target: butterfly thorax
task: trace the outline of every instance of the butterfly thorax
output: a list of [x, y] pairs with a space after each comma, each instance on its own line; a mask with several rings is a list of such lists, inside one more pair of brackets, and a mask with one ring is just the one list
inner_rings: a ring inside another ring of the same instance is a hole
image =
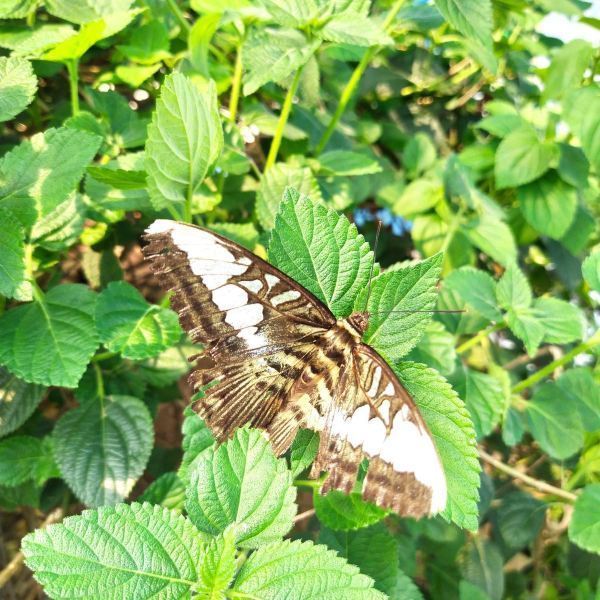
[[361, 337], [367, 329], [369, 323], [370, 313], [365, 311], [360, 312], [354, 312], [348, 317], [347, 321]]

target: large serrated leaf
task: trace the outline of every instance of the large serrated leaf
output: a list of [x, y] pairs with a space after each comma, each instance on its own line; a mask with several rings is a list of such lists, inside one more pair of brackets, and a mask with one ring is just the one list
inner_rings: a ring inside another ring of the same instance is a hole
[[0, 368], [0, 437], [4, 436], [20, 427], [31, 415], [42, 399], [46, 389], [42, 386], [28, 383], [20, 379], [4, 368]]
[[204, 92], [200, 92], [190, 79], [178, 72], [174, 72], [165, 78], [152, 120], [148, 130], [148, 139], [146, 145], [146, 169], [151, 200], [156, 209], [163, 208], [170, 203], [182, 203], [192, 198], [212, 166], [219, 156], [223, 147], [223, 135], [218, 110], [215, 83], [210, 83]]
[[6, 121], [11, 119], [22, 111], [30, 104], [37, 90], [37, 81], [30, 62], [24, 58], [14, 57], [0, 57], [0, 121]]
[[359, 493], [346, 494], [337, 490], [333, 490], [323, 496], [316, 489], [313, 500], [317, 516], [322, 523], [331, 529], [344, 531], [353, 530], [369, 526], [384, 519], [388, 512], [372, 503], [364, 501]]
[[237, 430], [232, 439], [213, 450], [208, 450], [200, 455], [190, 476], [190, 482], [187, 488], [186, 508], [190, 518], [200, 530], [213, 535], [223, 532], [227, 527], [233, 526], [238, 546], [253, 548], [265, 543], [282, 538], [292, 527], [292, 519], [296, 512], [295, 496], [296, 490], [292, 483], [292, 478], [284, 459], [276, 459], [268, 441], [260, 432], [244, 428]]
[[274, 264], [324, 302], [337, 317], [345, 317], [351, 314], [356, 294], [366, 287], [373, 262], [373, 254], [364, 238], [348, 220], [334, 211], [299, 194], [296, 190], [288, 189], [284, 195], [269, 242], [269, 257]]
[[60, 524], [37, 530], [23, 539], [23, 547], [26, 563], [51, 597], [56, 599], [107, 600], [121, 600], [125, 598], [140, 600], [177, 600], [190, 597], [192, 587], [199, 581], [199, 571], [207, 541], [188, 520], [175, 512], [161, 507], [135, 503], [84, 511], [81, 515], [67, 518]]
[[486, 48], [492, 47], [492, 29], [493, 25], [492, 10], [492, 3], [488, 0], [435, 0], [436, 6], [448, 22], [465, 36], [479, 43]]
[[35, 302], [17, 307], [7, 311], [0, 317], [0, 363], [27, 382], [66, 387], [76, 387], [90, 359], [98, 345], [97, 333], [93, 318], [96, 300], [96, 294], [81, 284], [65, 284], [53, 288], [44, 296], [40, 296]]
[[444, 378], [435, 371], [421, 364], [405, 362], [396, 366], [395, 371], [404, 386], [411, 395], [420, 411], [432, 435], [445, 472], [448, 488], [448, 500], [446, 508], [442, 515], [462, 527], [475, 531], [478, 526], [478, 511], [477, 504], [479, 497], [478, 490], [480, 482], [480, 466], [475, 441], [475, 431], [467, 409], [456, 393]]
[[59, 421], [54, 430], [55, 456], [64, 478], [80, 500], [90, 507], [116, 503], [125, 499], [144, 470], [153, 446], [153, 425], [148, 409], [139, 399], [128, 396], [109, 396], [102, 398], [86, 398], [80, 407], [66, 413]]
[[0, 210], [0, 294], [9, 297], [18, 296], [20, 287], [23, 285], [25, 278], [25, 264], [24, 231], [19, 222], [13, 217], [9, 211]]
[[370, 295], [367, 306], [366, 302], [369, 289], [364, 287], [355, 302], [354, 310], [367, 310], [370, 314], [369, 325], [362, 339], [390, 360], [398, 360], [416, 345], [431, 317], [431, 313], [426, 312], [433, 309], [437, 296], [436, 287], [442, 266], [442, 255], [438, 254], [414, 265], [385, 272], [374, 278], [371, 284]]
[[124, 281], [110, 283], [99, 296], [96, 306], [96, 322], [101, 342], [111, 351], [121, 353], [126, 359], [141, 360], [156, 356], [169, 347], [177, 343], [181, 336], [177, 315], [169, 309], [149, 304], [135, 288]]
[[335, 552], [322, 545], [315, 545], [309, 541], [303, 542], [286, 540], [265, 545], [260, 548], [245, 561], [238, 573], [232, 587], [236, 592], [265, 600], [304, 600], [308, 598], [316, 598], [323, 600], [383, 600], [387, 597], [373, 587], [373, 579], [359, 573], [359, 568], [349, 564]]

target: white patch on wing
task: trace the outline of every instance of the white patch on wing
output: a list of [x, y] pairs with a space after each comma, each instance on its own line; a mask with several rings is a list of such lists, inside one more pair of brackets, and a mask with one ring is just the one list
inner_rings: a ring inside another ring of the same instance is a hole
[[202, 283], [210, 290], [214, 290], [226, 284], [230, 277], [230, 275], [216, 275], [205, 275], [201, 277]]
[[243, 339], [249, 349], [254, 349], [262, 347], [268, 344], [268, 339], [261, 334], [257, 333], [259, 331], [258, 327], [252, 326], [253, 327], [248, 327], [239, 331], [237, 337]]
[[258, 325], [263, 319], [263, 306], [260, 304], [255, 303], [228, 310], [225, 319], [227, 323], [236, 329], [242, 329], [256, 325]]
[[373, 375], [372, 383], [370, 388], [367, 392], [367, 395], [373, 399], [377, 393], [381, 379], [382, 374], [382, 370], [380, 366], [376, 366]]
[[244, 306], [248, 303], [248, 295], [246, 291], [236, 285], [228, 284], [213, 291], [211, 297], [212, 300], [220, 310], [226, 310], [239, 307]]
[[275, 296], [271, 299], [271, 303], [275, 306], [287, 302], [298, 299], [301, 295], [299, 291], [295, 290], [289, 290]]
[[346, 416], [341, 410], [336, 410], [333, 417], [330, 422], [331, 429], [333, 434], [347, 440], [354, 447], [361, 446], [366, 453], [373, 456], [377, 455], [386, 437], [386, 427], [380, 418], [376, 417], [369, 419], [370, 409], [370, 405], [363, 405], [356, 409], [351, 416]]
[[381, 395], [386, 396], [393, 396], [395, 393], [394, 387], [392, 382], [389, 382], [385, 389], [383, 391]]
[[263, 286], [262, 281], [258, 280], [245, 280], [238, 283], [248, 290], [256, 294], [260, 292]]
[[280, 282], [279, 278], [269, 273], [265, 275], [265, 276], [269, 289], [273, 288], [276, 284]]

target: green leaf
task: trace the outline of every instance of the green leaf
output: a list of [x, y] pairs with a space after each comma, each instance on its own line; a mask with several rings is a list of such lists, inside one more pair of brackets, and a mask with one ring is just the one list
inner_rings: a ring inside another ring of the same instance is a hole
[[80, 598], [85, 599], [102, 598], [108, 600], [131, 598], [142, 600], [190, 598], [192, 588], [199, 580], [200, 567], [205, 549], [205, 539], [188, 520], [175, 512], [161, 507], [134, 503], [83, 511], [81, 515], [66, 518], [61, 524], [37, 530], [25, 537], [22, 545], [26, 563], [51, 597], [58, 599]]
[[111, 282], [99, 296], [96, 306], [96, 322], [101, 342], [112, 352], [120, 352], [125, 358], [140, 360], [156, 356], [169, 347], [175, 345], [181, 336], [181, 331], [176, 313], [169, 309], [149, 304], [137, 290], [126, 281]]
[[215, 84], [211, 81], [204, 92], [200, 92], [190, 79], [178, 72], [173, 72], [165, 78], [152, 120], [148, 128], [148, 136], [145, 159], [148, 176], [148, 187], [152, 203], [156, 209], [163, 208], [171, 203], [182, 203], [194, 196], [207, 174], [218, 158], [223, 148], [223, 134], [218, 109]]
[[84, 286], [77, 284], [64, 284], [51, 289], [46, 295], [38, 297], [35, 302], [8, 310], [0, 318], [0, 363], [26, 382], [65, 387], [76, 387], [91, 357], [98, 346], [98, 339], [93, 317], [96, 303], [96, 294]]
[[526, 125], [515, 130], [504, 138], [500, 143], [496, 151], [495, 166], [496, 185], [498, 189], [523, 185], [535, 180], [547, 171], [554, 156], [556, 147], [552, 143], [540, 141], [533, 127]]
[[504, 561], [501, 553], [497, 546], [492, 542], [475, 537], [469, 544], [462, 568], [463, 575], [466, 580], [484, 591], [491, 600], [502, 600], [504, 593], [504, 573], [503, 571]]
[[[257, 194], [256, 205], [256, 212], [259, 222], [265, 230], [269, 231], [275, 226], [275, 220], [287, 188], [293, 188], [301, 195], [306, 195], [314, 202], [321, 201], [322, 197], [319, 185], [311, 170], [307, 167], [301, 167], [279, 163], [272, 167], [262, 176]], [[286, 197], [290, 197], [289, 192]]]
[[290, 448], [290, 467], [293, 477], [300, 475], [313, 461], [317, 454], [319, 442], [319, 434], [314, 431], [306, 429], [301, 429], [296, 436]]
[[600, 384], [595, 379], [590, 368], [573, 368], [566, 371], [556, 380], [556, 384], [571, 407], [575, 405], [581, 416], [582, 423], [585, 429], [590, 432], [600, 430]]
[[377, 46], [391, 44], [392, 40], [377, 22], [350, 10], [337, 15], [334, 15], [317, 34], [328, 41], [364, 47]]
[[393, 202], [393, 213], [409, 218], [415, 214], [422, 213], [435, 206], [443, 199], [443, 186], [438, 181], [427, 179], [416, 179], [403, 188], [401, 193], [397, 199]]
[[448, 488], [448, 502], [442, 517], [474, 532], [478, 527], [478, 511], [477, 507], [480, 467], [475, 441], [475, 432], [468, 412], [464, 404], [445, 379], [435, 371], [421, 364], [405, 362], [396, 366], [394, 371], [417, 405], [432, 435], [445, 472]]
[[598, 508], [600, 501], [600, 484], [593, 484], [585, 487], [582, 493], [575, 502], [573, 515], [569, 524], [569, 539], [582, 548], [591, 552], [600, 553], [600, 515]]
[[504, 138], [516, 129], [526, 124], [523, 118], [516, 114], [506, 113], [502, 114], [494, 114], [484, 118], [477, 122], [476, 127], [485, 131], [499, 138]]
[[387, 596], [373, 588], [373, 579], [359, 573], [358, 567], [349, 564], [335, 552], [322, 545], [315, 545], [309, 541], [304, 542], [287, 540], [262, 546], [245, 561], [237, 574], [233, 587], [236, 592], [265, 600], [278, 600], [282, 598], [289, 600], [304, 600], [308, 598], [317, 598], [321, 600], [337, 600], [343, 598], [349, 600], [384, 600]]
[[548, 382], [539, 387], [535, 392], [533, 398], [526, 405], [526, 412], [529, 430], [544, 451], [552, 457], [560, 460], [568, 458], [582, 448], [584, 439], [584, 432], [581, 417], [576, 407], [573, 407], [564, 391], [556, 383]]
[[31, 480], [39, 485], [43, 484], [47, 479], [56, 475], [56, 468], [52, 455], [50, 438], [43, 439], [24, 435], [22, 436], [15, 436], [0, 440], [0, 485], [14, 487], [26, 481]]
[[244, 44], [242, 54], [245, 73], [243, 91], [245, 97], [253, 93], [268, 82], [281, 83], [306, 63], [322, 42], [315, 38], [309, 41], [299, 30], [283, 29], [253, 29]]
[[600, 251], [594, 251], [582, 262], [582, 273], [584, 278], [590, 287], [595, 291], [600, 292]]
[[74, 32], [72, 27], [64, 23], [53, 23], [51, 24], [42, 24], [31, 27], [26, 25], [0, 28], [0, 47], [6, 48], [12, 50], [11, 56], [38, 57], [46, 49], [70, 37]]
[[527, 308], [531, 306], [532, 300], [532, 293], [528, 282], [525, 276], [514, 262], [508, 267], [496, 286], [496, 296], [499, 304], [506, 310], [510, 309]]
[[560, 178], [556, 172], [551, 172], [530, 184], [519, 188], [517, 194], [522, 212], [527, 222], [539, 232], [555, 239], [560, 239], [565, 233], [573, 221], [577, 207], [577, 190]]
[[0, 294], [9, 297], [16, 297], [22, 300], [27, 299], [23, 285], [25, 284], [25, 256], [24, 241], [25, 235], [20, 223], [8, 211], [0, 210]]
[[57, 206], [48, 206], [43, 208], [32, 228], [30, 234], [30, 241], [51, 251], [58, 251], [63, 250], [74, 244], [83, 231], [85, 216], [85, 210], [81, 196], [77, 193], [73, 193]]
[[254, 249], [259, 240], [259, 235], [254, 223], [210, 223], [210, 229], [234, 241], [250, 250]]
[[466, 406], [471, 416], [478, 440], [485, 437], [499, 424], [506, 409], [504, 392], [500, 381], [488, 374], [479, 372], [465, 366], [450, 379], [459, 394], [465, 401]]
[[36, 134], [3, 156], [0, 162], [0, 207], [7, 207], [25, 228], [30, 227], [38, 216], [48, 215], [68, 198], [80, 180], [86, 167], [95, 155], [101, 143], [101, 137], [82, 131], [63, 127], [58, 129], [48, 129], [43, 133]]
[[82, 397], [80, 406], [64, 414], [54, 428], [55, 456], [64, 478], [78, 498], [88, 506], [97, 506], [116, 503], [125, 499], [144, 470], [153, 447], [153, 426], [150, 414], [143, 402], [132, 396]]
[[317, 17], [318, 11], [316, 3], [312, 2], [304, 2], [301, 0], [261, 0], [261, 4], [265, 7], [275, 22], [283, 26], [288, 27], [301, 28]]
[[25, 59], [17, 57], [0, 57], [0, 121], [8, 121], [23, 111], [31, 102], [37, 90], [37, 80], [30, 62]]
[[227, 529], [224, 533], [210, 540], [206, 548], [206, 553], [204, 557], [200, 571], [200, 582], [196, 590], [200, 598], [214, 599], [223, 598], [224, 594], [232, 580], [236, 569], [235, 555], [236, 551], [235, 542], [235, 537], [233, 529]]
[[318, 171], [319, 175], [347, 176], [356, 176], [374, 174], [382, 171], [382, 167], [373, 157], [366, 154], [344, 150], [332, 150], [319, 156], [318, 161]]
[[407, 143], [402, 154], [404, 167], [409, 177], [414, 178], [421, 174], [434, 165], [437, 155], [436, 148], [429, 135], [418, 131]]
[[600, 86], [593, 84], [570, 92], [565, 98], [563, 110], [564, 117], [574, 133], [579, 139], [584, 152], [591, 164], [595, 166], [596, 172], [600, 171]]
[[202, 418], [189, 407], [184, 410], [184, 419], [182, 428], [183, 438], [182, 446], [183, 452], [183, 458], [178, 473], [179, 477], [185, 482], [189, 482], [190, 473], [194, 471], [197, 463], [202, 452], [214, 444], [215, 441], [210, 430]]
[[160, 505], [166, 508], [182, 512], [185, 502], [185, 485], [175, 472], [168, 472], [163, 474], [150, 484], [138, 498], [138, 502], [147, 502], [153, 505]]
[[376, 588], [383, 592], [392, 600], [421, 600], [422, 596], [415, 584], [397, 567], [400, 561], [398, 542], [383, 525], [381, 524], [354, 531], [334, 531], [322, 528], [318, 541], [325, 544], [332, 550], [337, 551], [338, 555], [359, 568], [361, 573], [370, 577], [374, 580]]
[[482, 213], [470, 221], [464, 229], [465, 234], [471, 243], [480, 249], [502, 265], [506, 266], [517, 259], [517, 250], [514, 238], [511, 229], [507, 224], [500, 220], [484, 208]]
[[456, 29], [468, 38], [477, 42], [485, 48], [492, 48], [492, 29], [493, 25], [492, 16], [492, 6], [490, 0], [435, 0], [435, 4], [446, 20]]
[[17, 429], [29, 418], [41, 401], [45, 393], [45, 388], [42, 386], [31, 384], [21, 380], [5, 369], [0, 367], [0, 437], [7, 435]]
[[344, 531], [357, 529], [371, 525], [380, 521], [388, 514], [386, 510], [363, 500], [360, 493], [346, 494], [337, 490], [333, 490], [324, 495], [315, 490], [313, 501], [317, 516], [320, 522], [331, 529]]
[[164, 24], [158, 20], [153, 20], [135, 29], [134, 29], [127, 45], [120, 45], [116, 47], [128, 58], [133, 61], [143, 65], [153, 65], [171, 56], [169, 52], [169, 38], [167, 30]]
[[471, 267], [463, 267], [452, 272], [445, 280], [445, 284], [449, 289], [457, 292], [467, 304], [483, 316], [491, 321], [498, 322], [502, 320], [502, 314], [498, 307], [496, 296], [496, 283], [488, 273]]
[[275, 265], [311, 292], [328, 306], [337, 317], [346, 317], [351, 313], [357, 293], [367, 285], [373, 262], [373, 255], [368, 244], [346, 217], [299, 194], [296, 190], [288, 189], [284, 194], [269, 241], [269, 258]]
[[445, 329], [444, 325], [438, 321], [430, 321], [427, 325], [423, 335], [416, 346], [412, 350], [405, 360], [424, 363], [446, 375], [452, 373], [456, 366], [456, 362], [455, 337]]
[[31, 10], [36, 7], [37, 1], [35, 0], [2, 0], [0, 3], [0, 18], [5, 19], [14, 19], [26, 17]]
[[130, 171], [117, 168], [112, 168], [91, 166], [87, 168], [87, 173], [93, 177], [97, 181], [121, 190], [143, 189], [146, 185], [146, 173], [143, 171]]
[[517, 308], [515, 309], [509, 308], [506, 314], [506, 321], [512, 331], [524, 344], [528, 354], [532, 357], [536, 354], [538, 348], [544, 338], [545, 330], [543, 325], [533, 309], [527, 308]]
[[157, 64], [147, 66], [133, 65], [120, 65], [116, 67], [115, 74], [120, 80], [134, 88], [139, 88], [148, 79], [161, 68], [161, 63], [155, 63]]
[[559, 162], [557, 169], [559, 175], [565, 182], [577, 188], [584, 188], [587, 186], [590, 164], [581, 148], [562, 143], [559, 146], [560, 153]]
[[591, 61], [594, 50], [592, 44], [581, 39], [575, 39], [560, 48], [554, 56], [545, 78], [545, 84], [542, 96], [542, 102], [545, 102], [552, 98], [560, 98], [567, 92], [579, 86], [585, 71]]
[[544, 341], [551, 343], [565, 344], [582, 338], [584, 333], [584, 327], [585, 323], [582, 311], [575, 305], [560, 299], [547, 297], [535, 299], [533, 307], [535, 315], [545, 329], [544, 336]]
[[45, 5], [50, 13], [55, 16], [70, 22], [80, 24], [86, 23], [93, 20], [119, 12], [126, 11], [132, 3], [132, 0], [106, 0], [99, 3], [92, 0], [85, 0], [81, 2], [73, 3], [69, 0], [45, 0]]
[[503, 541], [509, 548], [517, 550], [531, 544], [537, 537], [544, 523], [547, 505], [541, 501], [528, 494], [518, 491], [506, 493], [500, 505], [496, 512], [499, 531]]
[[[417, 264], [385, 272], [372, 280], [370, 297], [366, 309], [371, 315], [363, 340], [382, 354], [389, 360], [398, 360], [415, 346], [431, 318], [431, 314], [417, 311], [427, 311], [433, 309], [437, 298], [436, 287], [441, 269], [442, 255], [438, 254]], [[368, 292], [365, 285], [360, 285], [361, 292], [354, 303], [355, 310], [364, 310]], [[407, 311], [393, 313], [392, 311]]]
[[213, 535], [221, 533], [229, 526], [233, 526], [237, 544], [245, 548], [254, 548], [271, 541], [280, 539], [291, 529], [296, 509], [295, 499], [296, 490], [292, 483], [291, 473], [287, 468], [285, 460], [276, 458], [269, 443], [259, 431], [243, 428], [237, 430], [232, 439], [213, 450], [208, 450], [200, 455], [190, 476], [190, 482], [187, 488], [186, 509], [191, 520], [200, 530]]

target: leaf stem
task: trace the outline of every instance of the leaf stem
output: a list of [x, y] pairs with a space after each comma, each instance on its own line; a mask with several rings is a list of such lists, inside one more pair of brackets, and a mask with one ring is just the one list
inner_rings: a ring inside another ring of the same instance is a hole
[[[315, 149], [314, 155], [318, 156], [322, 153], [335, 129], [341, 117], [344, 113], [366, 69], [373, 58], [383, 46], [371, 46], [366, 51], [352, 74], [341, 95], [338, 104], [331, 120]], [[405, 0], [397, 0], [388, 13], [383, 25], [383, 29], [387, 32], [396, 16], [398, 12], [405, 2]]]
[[101, 369], [97, 363], [93, 363], [96, 378], [96, 382], [97, 392], [99, 399], [102, 400], [105, 398], [105, 392], [104, 381]]
[[505, 323], [501, 322], [488, 327], [489, 328], [484, 329], [474, 336], [456, 348], [456, 353], [461, 354], [465, 352], [474, 346], [478, 344], [486, 338], [492, 333], [501, 330], [505, 327]]
[[578, 345], [559, 359], [553, 361], [527, 378], [512, 387], [512, 393], [518, 393], [535, 384], [544, 378], [550, 375], [558, 368], [570, 362], [577, 356], [590, 350], [600, 344], [600, 330], [586, 341]]
[[67, 72], [68, 70], [70, 88], [71, 110], [73, 116], [78, 115], [79, 111], [78, 81], [79, 79], [78, 73], [79, 61], [77, 58], [66, 60]]
[[118, 354], [119, 353], [115, 352], [106, 351], [106, 352], [99, 353], [92, 357], [91, 362], [95, 363], [98, 362], [112, 358], [118, 355]]
[[242, 37], [237, 49], [234, 71], [229, 106], [229, 111], [230, 113], [229, 118], [230, 122], [235, 123], [239, 102], [241, 85], [242, 75], [242, 53], [243, 39]]
[[489, 464], [510, 476], [523, 482], [529, 486], [543, 493], [552, 495], [563, 499], [569, 502], [573, 502], [577, 499], [577, 495], [532, 477], [513, 468], [492, 456], [480, 448], [479, 454], [483, 461]]
[[284, 130], [290, 114], [294, 96], [298, 87], [302, 71], [302, 67], [298, 68], [286, 95], [281, 111], [274, 137], [271, 144], [265, 165], [265, 171], [266, 171], [275, 164], [282, 139]]
[[191, 27], [177, 3], [176, 0], [167, 0], [167, 4], [175, 17], [182, 27], [185, 33], [189, 34]]

